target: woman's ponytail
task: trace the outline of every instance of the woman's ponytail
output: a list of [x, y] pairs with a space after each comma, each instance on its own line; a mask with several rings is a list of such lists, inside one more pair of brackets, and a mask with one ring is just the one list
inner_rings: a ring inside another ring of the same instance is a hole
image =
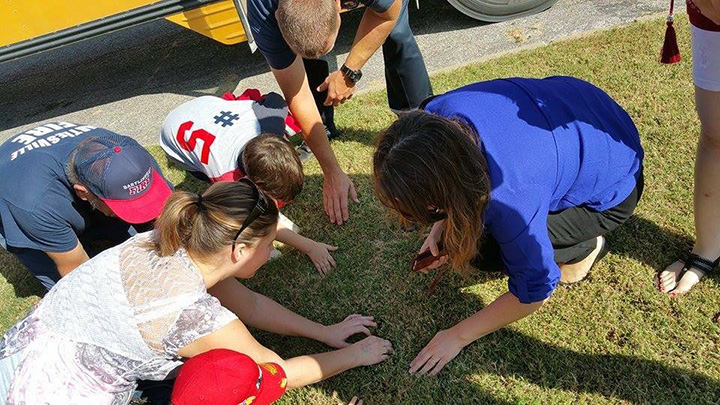
[[160, 256], [165, 256], [170, 255], [177, 251], [180, 247], [186, 243], [188, 236], [192, 229], [193, 220], [195, 216], [200, 214], [197, 194], [184, 191], [178, 191], [173, 193], [166, 203], [162, 215], [155, 221], [155, 248]]
[[[155, 222], [153, 236], [147, 247], [155, 251], [161, 256], [173, 255], [180, 247], [197, 256], [208, 256], [231, 244], [236, 234], [259, 200], [257, 188], [247, 182], [220, 182], [212, 185], [201, 195], [183, 191], [177, 191], [167, 200], [163, 212]], [[264, 213], [257, 218], [238, 236], [238, 242], [252, 244], [272, 231], [277, 224], [278, 214], [277, 205], [268, 198], [268, 206]]]

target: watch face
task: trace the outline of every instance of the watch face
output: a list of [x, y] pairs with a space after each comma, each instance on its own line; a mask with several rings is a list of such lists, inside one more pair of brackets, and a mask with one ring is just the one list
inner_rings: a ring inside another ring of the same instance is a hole
[[359, 70], [355, 71], [351, 69], [344, 65], [341, 68], [341, 70], [352, 82], [357, 83], [360, 79], [362, 76], [362, 72]]

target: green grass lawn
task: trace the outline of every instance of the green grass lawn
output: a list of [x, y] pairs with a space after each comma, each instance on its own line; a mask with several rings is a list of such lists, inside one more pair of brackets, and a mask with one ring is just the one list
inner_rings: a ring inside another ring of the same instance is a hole
[[[587, 281], [571, 288], [560, 287], [541, 311], [469, 346], [435, 378], [409, 376], [409, 363], [438, 330], [447, 328], [478, 310], [507, 290], [506, 279], [498, 276], [447, 277], [430, 299], [422, 294], [433, 277], [407, 273], [410, 260], [423, 241], [423, 232], [405, 232], [373, 196], [370, 179], [373, 138], [392, 121], [383, 91], [362, 95], [338, 109], [337, 119], [344, 136], [333, 144], [337, 157], [358, 188], [361, 202], [351, 206], [351, 222], [341, 227], [329, 224], [323, 213], [321, 196], [322, 173], [314, 160], [305, 166], [307, 180], [303, 195], [284, 211], [310, 237], [339, 245], [336, 271], [322, 279], [305, 256], [286, 248], [283, 257], [266, 265], [248, 285], [307, 317], [326, 323], [336, 322], [355, 312], [374, 315], [380, 322], [375, 333], [394, 342], [395, 353], [382, 365], [353, 370], [317, 385], [288, 393], [281, 403], [334, 404], [360, 394], [368, 404], [477, 403], [720, 403], [720, 327], [711, 320], [720, 309], [717, 275], [701, 283], [686, 297], [673, 301], [653, 290], [653, 275], [687, 249], [693, 239], [692, 204], [692, 170], [699, 123], [695, 114], [690, 59], [689, 29], [686, 17], [679, 17], [676, 24], [685, 62], [668, 67], [657, 63], [664, 27], [663, 21], [655, 20], [511, 55], [432, 77], [436, 94], [476, 81], [511, 76], [540, 77], [565, 74], [591, 81], [608, 92], [631, 114], [639, 129], [645, 149], [645, 193], [634, 218], [608, 236], [611, 252], [593, 271]], [[0, 252], [0, 331], [9, 328], [38, 298], [39, 286], [13, 258]], [[257, 333], [259, 341], [286, 357], [329, 349], [323, 345], [299, 338]], [[166, 169], [169, 176], [180, 188], [195, 189], [203, 186], [175, 168]], [[156, 146], [152, 151], [167, 168], [167, 162]]]

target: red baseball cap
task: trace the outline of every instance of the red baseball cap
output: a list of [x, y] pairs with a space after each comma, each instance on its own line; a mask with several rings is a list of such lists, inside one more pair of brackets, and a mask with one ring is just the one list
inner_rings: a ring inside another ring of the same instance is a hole
[[215, 349], [189, 359], [182, 367], [175, 382], [170, 402], [174, 405], [203, 405], [207, 404], [220, 405], [263, 405], [272, 403], [281, 397], [286, 390], [287, 380], [284, 370], [278, 365], [274, 363], [257, 364], [249, 356], [227, 349]]
[[94, 137], [80, 145], [75, 153], [75, 170], [80, 182], [99, 198], [106, 203], [116, 216], [126, 222], [133, 224], [145, 223], [157, 218], [163, 210], [166, 201], [172, 193], [172, 186], [163, 176], [155, 159], [138, 143], [132, 138], [112, 133], [108, 131], [107, 135]]

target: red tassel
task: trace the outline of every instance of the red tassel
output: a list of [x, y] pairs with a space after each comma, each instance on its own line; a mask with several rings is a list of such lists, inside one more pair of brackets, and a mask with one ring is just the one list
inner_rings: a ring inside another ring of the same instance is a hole
[[666, 64], [671, 64], [676, 63], [681, 61], [681, 57], [677, 41], [676, 34], [673, 24], [673, 20], [672, 16], [669, 16], [667, 22], [667, 26], [661, 57], [661, 63]]
[[674, 0], [670, 0], [670, 4], [669, 13], [667, 19], [667, 25], [664, 42], [661, 54], [661, 63], [666, 64], [671, 64], [680, 62], [681, 58], [679, 48], [677, 42], [676, 33], [673, 25], [674, 5]]

